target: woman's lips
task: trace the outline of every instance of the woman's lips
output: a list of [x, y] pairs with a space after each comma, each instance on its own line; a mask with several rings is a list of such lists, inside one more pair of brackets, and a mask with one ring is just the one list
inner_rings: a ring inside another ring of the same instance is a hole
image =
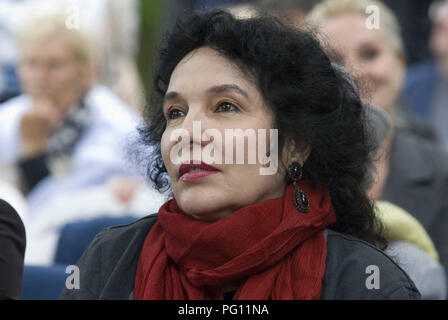
[[[203, 162], [196, 164], [192, 161], [190, 162], [181, 164], [179, 168], [179, 177], [181, 181], [188, 182], [193, 181], [204, 178], [208, 176], [213, 175], [220, 172], [220, 171], [212, 166], [208, 165]], [[191, 170], [195, 170], [192, 173]]]
[[211, 175], [213, 175], [219, 172], [220, 171], [200, 171], [196, 172], [186, 173], [180, 177], [180, 180], [185, 182], [189, 182], [201, 179]]

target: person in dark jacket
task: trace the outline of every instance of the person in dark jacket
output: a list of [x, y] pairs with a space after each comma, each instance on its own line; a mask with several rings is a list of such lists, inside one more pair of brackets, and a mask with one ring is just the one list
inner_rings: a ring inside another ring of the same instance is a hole
[[[388, 201], [404, 209], [414, 216], [425, 228], [433, 241], [440, 257], [440, 263], [448, 271], [448, 197], [448, 156], [441, 145], [424, 138], [409, 126], [400, 116], [397, 109], [398, 99], [403, 84], [405, 57], [398, 24], [392, 12], [380, 2], [372, 0], [328, 0], [315, 7], [308, 16], [308, 21], [314, 26], [351, 73], [363, 79], [365, 84], [365, 89], [361, 91], [361, 98], [388, 113], [393, 119], [394, 127], [378, 152], [376, 164], [377, 176], [368, 194], [372, 199]], [[366, 11], [369, 6], [376, 6], [381, 13], [379, 28], [366, 28], [367, 17]], [[349, 31], [351, 36], [347, 37]]]
[[141, 129], [142, 142], [156, 152], [141, 158], [149, 159], [149, 178], [160, 191], [171, 190], [174, 197], [161, 206], [156, 216], [149, 216], [130, 225], [107, 229], [96, 236], [77, 264], [80, 274], [79, 289], [64, 288], [61, 299], [370, 299], [418, 299], [420, 294], [406, 273], [381, 250], [385, 245], [372, 203], [366, 196], [372, 168], [372, 157], [377, 146], [370, 126], [366, 119], [366, 110], [352, 81], [342, 68], [332, 63], [312, 34], [291, 28], [270, 17], [239, 19], [222, 10], [198, 13], [178, 23], [166, 38], [160, 49], [153, 98], [147, 110], [146, 126]]
[[428, 122], [434, 129], [436, 133], [436, 137], [444, 146], [448, 151], [448, 126], [446, 125], [448, 121], [448, 48], [448, 0], [440, 1], [433, 15], [433, 27], [431, 32], [430, 45], [431, 52], [433, 56], [431, 60], [412, 65], [407, 68], [405, 82], [402, 97], [404, 103], [407, 111], [411, 117]]
[[22, 281], [24, 261], [24, 256], [26, 244], [25, 228], [17, 212], [6, 202], [0, 199], [0, 299], [20, 299], [22, 287]]

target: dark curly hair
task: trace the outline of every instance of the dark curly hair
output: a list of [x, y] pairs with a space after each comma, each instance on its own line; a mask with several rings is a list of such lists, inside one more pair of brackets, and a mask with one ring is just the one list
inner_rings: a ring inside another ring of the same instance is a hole
[[183, 21], [179, 21], [163, 40], [159, 52], [154, 81], [154, 89], [144, 113], [146, 124], [140, 131], [143, 145], [150, 145], [155, 148], [155, 156], [151, 156], [147, 170], [148, 177], [159, 191], [170, 189], [169, 179], [160, 152], [160, 141], [166, 125], [162, 110], [163, 99], [172, 73], [177, 64], [192, 50], [205, 46], [212, 48], [233, 62], [247, 74], [253, 77], [268, 106], [272, 109], [279, 138], [279, 154], [288, 139], [299, 145], [310, 145], [310, 153], [303, 167], [303, 178], [328, 189], [338, 220], [330, 228], [336, 231], [355, 236], [376, 245], [384, 247], [387, 241], [381, 236], [380, 223], [376, 220], [372, 203], [366, 196], [373, 156], [376, 146], [366, 124], [365, 111], [354, 83], [342, 69], [331, 62], [313, 34], [288, 27], [273, 17], [259, 17], [241, 20], [222, 10], [214, 10], [194, 14]]

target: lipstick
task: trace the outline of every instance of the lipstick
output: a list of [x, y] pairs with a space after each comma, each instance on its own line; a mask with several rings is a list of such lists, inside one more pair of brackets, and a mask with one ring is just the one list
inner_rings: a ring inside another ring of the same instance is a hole
[[220, 172], [218, 169], [203, 162], [199, 163], [195, 163], [192, 161], [181, 164], [179, 168], [179, 180], [186, 182], [195, 181]]

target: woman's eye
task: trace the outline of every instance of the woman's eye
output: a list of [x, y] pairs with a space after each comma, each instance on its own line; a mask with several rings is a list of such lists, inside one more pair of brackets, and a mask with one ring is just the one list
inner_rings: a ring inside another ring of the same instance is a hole
[[361, 57], [362, 55], [363, 60], [372, 60], [376, 58], [378, 56], [379, 52], [378, 50], [374, 49], [370, 49], [362, 52]]
[[176, 120], [176, 119], [185, 115], [184, 112], [178, 109], [171, 109], [168, 111], [167, 118], [169, 121]]
[[233, 104], [228, 102], [227, 102], [223, 102], [219, 104], [216, 109], [215, 112], [235, 112], [240, 110]]

